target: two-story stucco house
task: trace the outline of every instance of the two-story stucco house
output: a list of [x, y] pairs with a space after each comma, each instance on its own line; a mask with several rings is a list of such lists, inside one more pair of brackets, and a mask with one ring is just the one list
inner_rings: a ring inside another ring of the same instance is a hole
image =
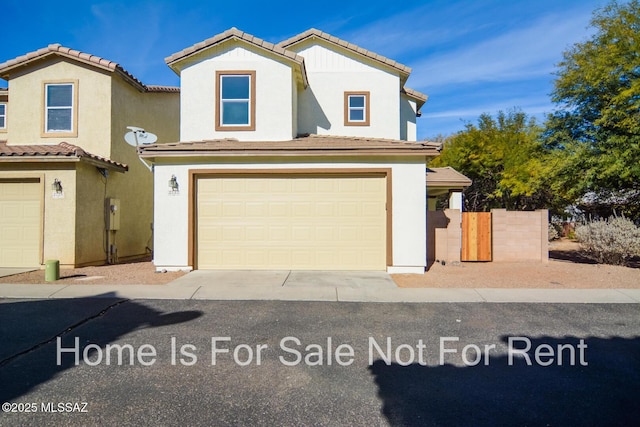
[[57, 259], [63, 267], [105, 263], [149, 254], [152, 247], [153, 195], [153, 174], [139, 159], [135, 148], [125, 143], [123, 138], [128, 126], [137, 126], [158, 134], [158, 142], [175, 141], [179, 134], [179, 88], [145, 85], [115, 62], [57, 45], [50, 46], [0, 64], [0, 77], [8, 81], [8, 89], [0, 90], [0, 267], [39, 267], [48, 259]]
[[141, 158], [154, 163], [155, 189], [155, 244], [154, 261], [157, 269], [292, 269], [321, 270], [381, 270], [391, 272], [424, 273], [426, 263], [426, 210], [425, 161], [438, 153], [439, 144], [416, 143], [416, 118], [427, 96], [405, 87], [410, 68], [320, 31], [313, 29], [275, 45], [233, 28], [166, 58], [168, 66], [181, 76], [180, 142], [139, 148]]

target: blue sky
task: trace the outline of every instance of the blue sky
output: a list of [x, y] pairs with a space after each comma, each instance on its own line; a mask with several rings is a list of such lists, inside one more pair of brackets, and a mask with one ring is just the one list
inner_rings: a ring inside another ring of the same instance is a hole
[[440, 1], [336, 0], [310, 1], [250, 0], [230, 2], [197, 0], [125, 1], [95, 2], [88, 1], [32, 2], [21, 0], [3, 0], [3, 32], [5, 36], [0, 55], [0, 63], [54, 43], [116, 61], [146, 84], [179, 85], [179, 79], [164, 63], [165, 57], [234, 26], [263, 39], [275, 43], [314, 27], [410, 66], [414, 70], [406, 86], [430, 95], [418, 124], [418, 139], [451, 134], [463, 129], [466, 122], [474, 122], [484, 112], [493, 114], [515, 108], [540, 118], [554, 109], [548, 97], [553, 87], [553, 74], [564, 50], [590, 36], [588, 25], [594, 10], [607, 4], [601, 0], [511, 0]]

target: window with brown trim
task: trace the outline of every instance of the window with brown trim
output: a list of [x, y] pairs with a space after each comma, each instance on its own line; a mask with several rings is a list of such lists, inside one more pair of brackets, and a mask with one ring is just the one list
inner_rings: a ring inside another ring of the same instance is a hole
[[255, 71], [216, 71], [216, 131], [255, 131], [255, 107], [256, 103], [255, 88]]
[[345, 92], [344, 97], [344, 122], [345, 126], [370, 126], [370, 92]]
[[7, 106], [6, 108], [6, 103], [0, 103], [0, 130], [5, 130], [6, 128], [6, 112]]

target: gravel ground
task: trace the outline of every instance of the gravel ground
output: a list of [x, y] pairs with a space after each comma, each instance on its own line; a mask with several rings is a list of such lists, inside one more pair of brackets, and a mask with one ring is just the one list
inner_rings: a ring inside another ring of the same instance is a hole
[[[561, 241], [550, 244], [550, 261], [546, 263], [470, 263], [448, 264], [444, 266], [435, 263], [425, 275], [405, 274], [391, 275], [399, 287], [412, 288], [428, 287], [437, 288], [458, 288], [462, 287], [485, 288], [640, 288], [640, 260], [636, 260], [632, 267], [626, 267], [592, 264], [580, 253], [578, 245], [573, 242]], [[183, 272], [157, 273], [151, 261], [146, 260], [132, 263], [61, 270], [61, 279], [55, 283], [66, 284], [165, 284], [187, 274]], [[0, 278], [0, 283], [20, 283], [29, 284], [44, 283], [44, 269]]]
[[428, 287], [435, 288], [458, 288], [462, 287], [479, 288], [543, 288], [558, 289], [581, 288], [640, 288], [640, 261], [635, 259], [631, 267], [592, 264], [580, 251], [579, 244], [564, 240], [550, 243], [550, 259], [548, 263], [526, 262], [517, 263], [481, 262], [469, 262], [443, 265], [435, 263], [425, 275], [391, 275], [399, 287], [412, 288]]
[[[113, 265], [97, 266], [92, 266], [70, 269], [60, 269], [60, 280], [56, 281], [57, 284], [165, 284], [182, 276], [187, 273], [181, 272], [175, 272], [157, 273], [153, 264], [150, 260], [143, 260], [143, 261]], [[11, 283], [38, 284], [45, 283], [44, 278], [45, 274], [44, 270], [38, 270], [0, 278], [0, 283]]]

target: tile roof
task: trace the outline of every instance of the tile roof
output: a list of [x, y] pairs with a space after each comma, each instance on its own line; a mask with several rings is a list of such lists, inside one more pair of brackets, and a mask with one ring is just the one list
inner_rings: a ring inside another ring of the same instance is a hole
[[378, 54], [336, 37], [317, 29], [313, 28], [277, 44], [283, 48], [288, 48], [310, 38], [318, 38], [326, 41], [330, 43], [371, 59], [384, 65], [395, 69], [404, 75], [405, 80], [411, 72], [411, 68]]
[[244, 32], [234, 27], [224, 31], [224, 32], [184, 49], [165, 58], [167, 65], [177, 72], [179, 72], [175, 67], [176, 64], [186, 58], [220, 43], [232, 39], [240, 40], [294, 62], [300, 66], [304, 85], [307, 86], [306, 73], [303, 57], [293, 52]]
[[141, 157], [184, 156], [240, 156], [255, 155], [260, 156], [299, 155], [303, 156], [352, 155], [405, 155], [438, 156], [442, 144], [429, 142], [412, 142], [389, 139], [311, 135], [304, 135], [289, 141], [240, 141], [233, 139], [225, 139], [164, 144], [158, 144], [138, 147]]
[[[157, 92], [174, 92], [180, 90], [178, 88], [159, 86], [150, 86], [156, 89], [152, 90], [147, 86], [117, 63], [91, 54], [86, 53], [56, 44], [50, 44], [49, 46], [23, 55], [0, 64], [0, 77], [7, 80], [9, 79], [11, 71], [19, 67], [25, 66], [52, 55], [56, 55], [71, 59], [105, 70], [118, 73], [128, 82], [142, 92], [150, 91]], [[158, 88], [166, 88], [163, 90], [156, 90]]]
[[417, 110], [419, 111], [421, 107], [425, 104], [428, 98], [428, 96], [427, 95], [415, 90], [405, 87], [403, 87], [401, 91], [401, 92], [405, 94], [409, 97], [415, 100], [417, 104]]
[[7, 145], [7, 141], [0, 141], [0, 161], [14, 160], [27, 161], [30, 159], [39, 159], [48, 158], [52, 160], [83, 160], [97, 165], [111, 168], [123, 172], [128, 170], [128, 165], [89, 153], [77, 146], [64, 142], [54, 145]]
[[173, 86], [151, 85], [146, 85], [147, 92], [160, 92], [179, 93], [181, 88]]
[[472, 185], [472, 180], [451, 167], [443, 167], [439, 168], [426, 168], [426, 181], [428, 186], [466, 187]]

